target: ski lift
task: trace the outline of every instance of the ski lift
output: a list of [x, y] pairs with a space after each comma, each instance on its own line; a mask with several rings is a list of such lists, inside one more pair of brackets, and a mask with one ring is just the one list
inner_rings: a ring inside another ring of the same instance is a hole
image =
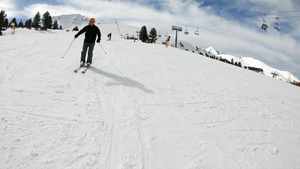
[[274, 29], [277, 29], [275, 30], [280, 31], [278, 21], [279, 17], [276, 17], [277, 21], [274, 25]]
[[261, 29], [264, 29], [262, 30], [267, 31], [268, 27], [266, 20], [264, 18], [265, 14], [261, 14], [263, 15], [263, 24], [261, 25]]
[[195, 30], [195, 35], [199, 35], [199, 28], [198, 26], [196, 32]]
[[188, 28], [187, 30], [187, 25], [184, 32], [185, 35], [188, 35], [189, 33]]
[[268, 27], [269, 26], [265, 23], [263, 23], [261, 27], [264, 31], [267, 31]]

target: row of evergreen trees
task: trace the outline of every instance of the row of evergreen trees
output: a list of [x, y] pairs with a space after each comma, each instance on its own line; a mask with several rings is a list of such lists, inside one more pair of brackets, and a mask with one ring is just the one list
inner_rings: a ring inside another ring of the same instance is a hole
[[[51, 29], [59, 29], [57, 20], [56, 19], [52, 25], [52, 18], [49, 12], [48, 11], [43, 14], [42, 19], [39, 12], [35, 15], [33, 19], [31, 19], [31, 18], [25, 21], [25, 23], [22, 22], [22, 19], [18, 24], [16, 18], [13, 18], [10, 23], [8, 22], [7, 15], [4, 10], [1, 10], [0, 17], [0, 30], [4, 30], [5, 28], [9, 27], [11, 22], [15, 23], [15, 27], [19, 27], [24, 28], [24, 27], [29, 29], [33, 28], [37, 30], [39, 29], [44, 30]], [[60, 28], [61, 29], [62, 29], [61, 25]]]
[[149, 36], [148, 34], [146, 26], [143, 26], [140, 31], [139, 34], [139, 38], [142, 42], [149, 43], [155, 43], [158, 38], [157, 37], [157, 32], [155, 28], [152, 28], [150, 32], [149, 31]]

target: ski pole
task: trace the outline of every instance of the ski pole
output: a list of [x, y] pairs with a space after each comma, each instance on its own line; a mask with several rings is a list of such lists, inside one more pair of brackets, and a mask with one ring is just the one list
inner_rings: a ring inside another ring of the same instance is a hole
[[64, 57], [70, 48], [75, 39], [76, 38], [74, 38], [70, 45], [65, 53], [62, 57], [63, 59]]
[[107, 54], [102, 45], [99, 43], [105, 53], [106, 54]]

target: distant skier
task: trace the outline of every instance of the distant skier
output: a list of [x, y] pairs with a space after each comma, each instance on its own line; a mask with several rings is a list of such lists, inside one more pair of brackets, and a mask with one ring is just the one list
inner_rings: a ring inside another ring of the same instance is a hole
[[13, 22], [11, 22], [10, 26], [12, 31], [11, 31], [13, 35], [15, 32], [15, 23]]
[[166, 46], [167, 48], [171, 37], [169, 35], [166, 40]]
[[[98, 36], [97, 41], [97, 43], [100, 43], [101, 38], [101, 34], [100, 30], [95, 24], [95, 19], [93, 18], [92, 17], [89, 21], [89, 25], [86, 26], [81, 30], [74, 36], [76, 38], [82, 34], [85, 33], [85, 37], [81, 54], [81, 59], [80, 66], [84, 66], [86, 61], [87, 62], [87, 66], [89, 66], [92, 64], [93, 52], [95, 44], [96, 38], [96, 36]], [[86, 60], [86, 53], [88, 48], [89, 48], [88, 52], [88, 56], [87, 61]]]
[[112, 37], [112, 33], [109, 33], [108, 36], [108, 41], [110, 41]]

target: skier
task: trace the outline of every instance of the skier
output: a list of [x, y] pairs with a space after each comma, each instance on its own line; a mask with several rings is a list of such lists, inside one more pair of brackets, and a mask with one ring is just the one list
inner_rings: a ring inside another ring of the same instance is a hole
[[112, 33], [109, 33], [108, 36], [108, 41], [110, 41], [112, 37]]
[[95, 44], [96, 36], [98, 36], [97, 41], [97, 43], [100, 43], [101, 38], [101, 34], [100, 30], [95, 24], [95, 20], [94, 18], [90, 18], [89, 23], [90, 24], [86, 26], [81, 30], [74, 36], [76, 38], [82, 34], [85, 33], [85, 37], [81, 54], [81, 59], [80, 66], [84, 66], [86, 61], [86, 53], [88, 48], [89, 48], [88, 53], [87, 63], [87, 67], [89, 67], [92, 63], [93, 52]]
[[12, 34], [16, 33], [15, 32], [15, 23], [13, 22], [11, 22], [10, 26], [12, 30]]
[[166, 46], [167, 48], [171, 37], [169, 36], [167, 36], [166, 42]]

